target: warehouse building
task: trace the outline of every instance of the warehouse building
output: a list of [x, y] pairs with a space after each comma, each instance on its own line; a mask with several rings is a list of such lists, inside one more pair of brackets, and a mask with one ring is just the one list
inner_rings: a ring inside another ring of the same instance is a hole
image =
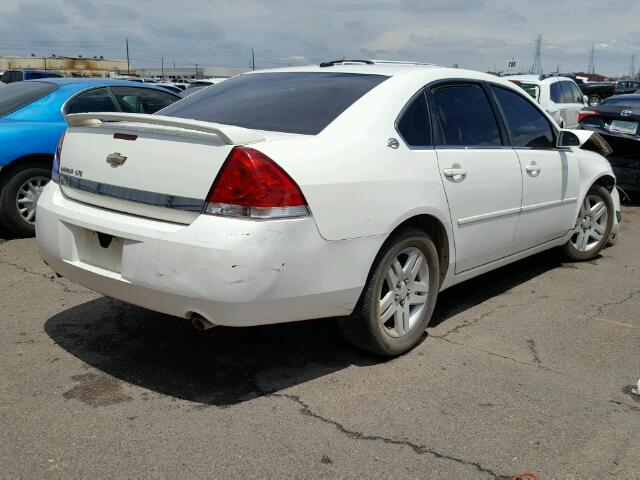
[[34, 55], [28, 56], [12, 56], [0, 57], [0, 71], [19, 69], [50, 70], [62, 74], [67, 77], [107, 77], [122, 74], [126, 74], [128, 70], [126, 60], [120, 60], [106, 59], [101, 56], [87, 57], [79, 56], [75, 57], [59, 56], [42, 57]]

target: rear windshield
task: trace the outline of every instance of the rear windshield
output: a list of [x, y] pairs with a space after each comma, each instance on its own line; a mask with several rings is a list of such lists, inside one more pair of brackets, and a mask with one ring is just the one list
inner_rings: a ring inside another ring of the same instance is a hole
[[608, 98], [599, 103], [601, 105], [619, 105], [640, 106], [640, 94], [633, 94], [635, 95], [613, 96]]
[[57, 90], [58, 86], [52, 83], [33, 81], [26, 81], [22, 82], [15, 82], [0, 88], [0, 117], [4, 116], [31, 103], [36, 100], [45, 96]]
[[337, 73], [285, 72], [281, 73], [270, 73], [248, 74], [232, 78], [198, 92], [162, 110], [159, 114], [262, 130], [315, 135], [321, 131], [357, 100], [389, 77], [380, 75]]
[[536, 100], [539, 100], [540, 89], [538, 85], [531, 83], [524, 83], [524, 82], [520, 84], [521, 88], [525, 90], [530, 96]]

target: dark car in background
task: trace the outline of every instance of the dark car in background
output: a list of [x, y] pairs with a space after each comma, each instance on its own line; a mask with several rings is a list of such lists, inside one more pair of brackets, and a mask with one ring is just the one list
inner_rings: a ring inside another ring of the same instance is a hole
[[585, 82], [579, 79], [575, 79], [578, 86], [584, 95], [588, 97], [588, 105], [592, 106], [596, 106], [603, 100], [611, 96], [616, 94], [615, 82]]
[[3, 72], [2, 76], [0, 77], [0, 81], [5, 84], [22, 81], [29, 80], [49, 78], [63, 78], [63, 75], [55, 72], [50, 71], [38, 70], [8, 70]]
[[595, 131], [604, 137], [612, 149], [612, 153], [607, 157], [611, 164], [616, 175], [618, 184], [624, 189], [640, 193], [640, 94], [625, 94], [610, 97], [602, 101], [598, 106], [584, 108], [578, 115], [580, 128]]
[[640, 81], [632, 81], [626, 80], [628, 81], [622, 81], [616, 82], [615, 87], [615, 95], [624, 94], [634, 93], [640, 89]]

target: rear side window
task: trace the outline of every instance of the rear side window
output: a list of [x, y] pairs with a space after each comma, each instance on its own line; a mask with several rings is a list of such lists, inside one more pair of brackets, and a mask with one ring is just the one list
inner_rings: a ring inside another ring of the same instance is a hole
[[498, 124], [488, 99], [483, 89], [477, 85], [456, 86], [440, 87], [432, 93], [436, 114], [439, 120], [442, 137], [440, 144], [448, 146], [501, 146], [501, 139]]
[[432, 145], [431, 138], [431, 132], [425, 95], [423, 90], [418, 95], [414, 97], [406, 107], [397, 123], [397, 130], [407, 144], [412, 147], [426, 147]]
[[511, 136], [513, 147], [543, 148], [554, 148], [554, 139], [553, 130], [550, 124], [542, 113], [529, 101], [516, 93], [505, 88], [494, 86], [490, 86], [504, 115], [507, 126]]
[[381, 75], [323, 72], [284, 72], [280, 73], [264, 73], [240, 75], [204, 89], [163, 110], [162, 115], [206, 121], [254, 129], [314, 135], [321, 131], [356, 101], [387, 78]]
[[551, 100], [555, 103], [563, 103], [563, 91], [561, 87], [560, 82], [555, 82], [550, 84], [550, 96]]
[[80, 94], [73, 99], [68, 105], [66, 113], [70, 114], [79, 113], [102, 112], [116, 112], [118, 110], [111, 96], [106, 88], [97, 88]]
[[25, 106], [59, 89], [55, 84], [43, 82], [29, 81], [31, 82], [15, 82], [0, 88], [0, 117], [4, 116]]
[[1, 81], [6, 84], [8, 84], [14, 82], [22, 81], [23, 79], [23, 73], [19, 71], [6, 71], [2, 76], [0, 81]]
[[138, 113], [151, 114], [177, 101], [180, 97], [164, 92], [149, 88], [125, 87], [110, 87], [121, 110], [127, 113]]

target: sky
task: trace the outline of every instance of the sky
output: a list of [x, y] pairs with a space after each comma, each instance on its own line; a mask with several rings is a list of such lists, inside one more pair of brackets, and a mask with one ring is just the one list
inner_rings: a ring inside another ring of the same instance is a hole
[[255, 52], [256, 69], [306, 64], [346, 57], [420, 61], [480, 70], [504, 70], [513, 56], [520, 71], [528, 71], [533, 63], [537, 33], [543, 36], [542, 63], [544, 71], [587, 71], [591, 46], [595, 45], [595, 71], [609, 75], [626, 75], [631, 70], [631, 55], [636, 54], [636, 71], [640, 70], [640, 0], [429, 0], [299, 0], [226, 0], [0, 0], [0, 55], [102, 55], [108, 58], [125, 58], [125, 37], [128, 37], [133, 67], [159, 67], [162, 56], [166, 66], [192, 67], [196, 64], [209, 66], [246, 67], [250, 65], [252, 47]]

